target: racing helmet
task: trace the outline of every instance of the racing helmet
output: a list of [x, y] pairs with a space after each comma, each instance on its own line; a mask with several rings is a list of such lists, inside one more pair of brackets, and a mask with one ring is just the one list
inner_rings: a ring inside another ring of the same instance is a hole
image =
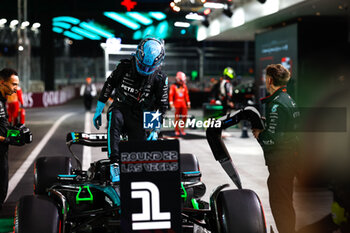
[[184, 73], [180, 71], [178, 71], [176, 75], [176, 82], [182, 85], [186, 83], [186, 77], [185, 73]]
[[225, 78], [234, 79], [236, 75], [234, 69], [230, 67], [226, 67], [223, 72], [223, 75]]
[[136, 68], [139, 74], [146, 76], [152, 74], [161, 64], [164, 59], [165, 55], [164, 46], [163, 42], [157, 39], [152, 37], [148, 37], [140, 41], [140, 42], [137, 48], [135, 56], [136, 64]]

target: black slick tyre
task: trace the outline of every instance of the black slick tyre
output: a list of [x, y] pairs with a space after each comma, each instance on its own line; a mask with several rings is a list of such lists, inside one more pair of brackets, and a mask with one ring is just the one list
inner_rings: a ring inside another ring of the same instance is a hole
[[229, 190], [221, 191], [216, 199], [220, 233], [231, 233], [235, 232], [244, 233], [266, 233], [266, 228], [265, 219], [261, 203], [256, 193], [250, 190], [241, 190]]
[[47, 197], [38, 195], [32, 196], [27, 195], [21, 198], [18, 203], [16, 209], [14, 233], [59, 233], [60, 225], [60, 221], [59, 212], [57, 207], [54, 202]]

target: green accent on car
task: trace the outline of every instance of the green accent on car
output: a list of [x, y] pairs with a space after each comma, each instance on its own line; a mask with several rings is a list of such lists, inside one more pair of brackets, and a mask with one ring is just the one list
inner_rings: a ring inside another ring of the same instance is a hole
[[201, 172], [199, 171], [193, 171], [189, 172], [182, 172], [185, 174], [197, 174]]
[[107, 143], [108, 147], [107, 145], [108, 149], [108, 158], [109, 158], [111, 154], [111, 150], [110, 135], [111, 124], [112, 118], [112, 112], [110, 112], [109, 115], [108, 127], [107, 134], [108, 137], [106, 138], [108, 139]]
[[77, 176], [78, 175], [71, 175], [63, 174], [59, 174], [58, 177], [62, 177], [73, 178]]
[[198, 203], [196, 199], [192, 198], [192, 200], [191, 200], [193, 208], [198, 210], [199, 208], [199, 207]]
[[184, 187], [183, 183], [181, 183], [181, 187], [184, 192], [185, 193], [181, 195], [182, 199], [183, 197], [185, 202], [187, 199], [187, 192]]
[[[90, 190], [90, 188], [87, 184], [86, 186], [80, 187], [79, 186], [79, 190], [76, 196], [76, 203], [79, 204], [79, 202], [84, 201], [90, 201], [92, 204], [93, 200], [93, 196]], [[88, 192], [90, 196], [88, 197], [82, 198], [79, 196], [81, 192], [84, 189], [86, 189]]]
[[96, 185], [92, 185], [91, 183], [90, 187], [97, 189], [101, 191], [102, 191], [108, 195], [111, 199], [115, 205], [120, 206], [120, 200], [119, 196], [115, 190], [112, 186], [101, 187]]

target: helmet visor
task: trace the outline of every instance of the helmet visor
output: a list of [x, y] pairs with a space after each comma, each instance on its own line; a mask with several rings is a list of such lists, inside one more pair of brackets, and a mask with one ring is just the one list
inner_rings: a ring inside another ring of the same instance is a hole
[[139, 61], [139, 60], [136, 55], [136, 64], [137, 70], [140, 74], [145, 75], [149, 75], [153, 73], [158, 67], [159, 66], [152, 65], [154, 66], [150, 66], [146, 65]]

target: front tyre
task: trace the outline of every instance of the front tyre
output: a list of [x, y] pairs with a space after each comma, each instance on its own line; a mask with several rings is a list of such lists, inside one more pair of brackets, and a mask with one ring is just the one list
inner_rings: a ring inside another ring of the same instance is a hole
[[246, 190], [229, 190], [221, 191], [218, 196], [216, 201], [217, 205], [218, 218], [219, 222], [220, 233], [230, 233], [234, 232], [245, 233], [266, 233], [266, 228], [265, 219], [262, 206], [260, 201], [256, 193], [250, 190]]
[[59, 212], [57, 207], [53, 201], [47, 197], [43, 196], [35, 195], [37, 196], [25, 196], [20, 199], [17, 205], [16, 209], [15, 222], [14, 233], [59, 233], [60, 225], [60, 221]]

